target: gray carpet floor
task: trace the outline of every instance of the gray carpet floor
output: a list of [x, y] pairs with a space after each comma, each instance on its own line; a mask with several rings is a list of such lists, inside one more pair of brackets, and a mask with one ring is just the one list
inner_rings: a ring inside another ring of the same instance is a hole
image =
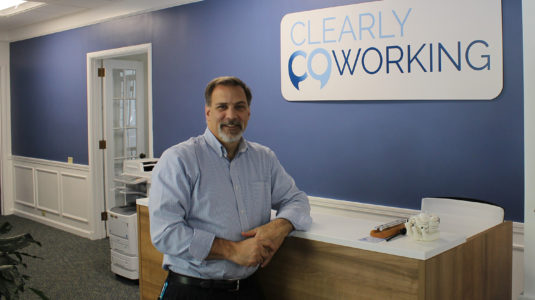
[[[32, 245], [24, 249], [24, 252], [41, 257], [43, 259], [23, 258], [29, 267], [18, 269], [31, 277], [25, 286], [41, 290], [51, 299], [81, 300], [110, 299], [118, 300], [123, 299], [139, 299], [139, 286], [137, 280], [130, 280], [119, 276], [111, 272], [110, 263], [110, 254], [109, 239], [104, 239], [92, 241], [18, 216], [11, 215], [9, 216], [0, 216], [0, 224], [7, 221], [13, 226], [11, 232], [2, 237], [25, 233], [30, 233], [34, 239], [40, 242], [43, 246]], [[27, 288], [21, 298], [32, 300], [40, 298]]]

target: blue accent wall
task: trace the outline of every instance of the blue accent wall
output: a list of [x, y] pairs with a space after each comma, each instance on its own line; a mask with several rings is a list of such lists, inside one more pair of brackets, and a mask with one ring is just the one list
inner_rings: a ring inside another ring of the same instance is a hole
[[12, 149], [14, 155], [62, 161], [73, 155], [76, 163], [88, 164], [87, 126], [86, 53], [144, 43], [152, 43], [154, 152], [157, 157], [168, 147], [192, 136], [202, 134], [205, 128], [203, 93], [206, 83], [215, 76], [235, 75], [245, 80], [253, 90], [252, 114], [245, 137], [271, 147], [301, 189], [310, 195], [413, 209], [419, 208], [421, 198], [427, 196], [454, 196], [480, 199], [501, 205], [506, 211], [506, 220], [523, 221], [524, 194], [522, 17], [520, 0], [503, 1], [504, 88], [501, 94], [493, 101], [375, 101], [313, 102], [288, 102], [282, 98], [280, 88], [280, 20], [287, 13], [332, 6], [351, 4], [364, 1], [311, 1], [208, 0], [201, 2], [167, 9], [11, 43]]

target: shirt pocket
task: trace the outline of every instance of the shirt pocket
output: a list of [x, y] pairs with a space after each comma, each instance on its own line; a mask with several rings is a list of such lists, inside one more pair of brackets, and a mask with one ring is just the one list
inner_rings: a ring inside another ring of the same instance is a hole
[[255, 212], [250, 215], [253, 217], [251, 221], [251, 225], [255, 227], [269, 222], [271, 214], [271, 194], [268, 181], [254, 181], [249, 184], [250, 190], [249, 201], [247, 202], [251, 204], [250, 211]]

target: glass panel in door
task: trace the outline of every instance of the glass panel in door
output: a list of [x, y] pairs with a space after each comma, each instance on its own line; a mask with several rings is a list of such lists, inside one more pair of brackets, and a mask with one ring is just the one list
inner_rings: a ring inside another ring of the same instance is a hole
[[127, 61], [105, 60], [106, 73], [110, 74], [106, 81], [110, 89], [107, 89], [106, 112], [107, 117], [106, 128], [108, 144], [106, 163], [107, 203], [107, 208], [128, 204], [136, 199], [128, 191], [124, 183], [117, 182], [115, 178], [123, 174], [123, 160], [139, 158], [139, 154], [144, 153], [148, 142], [144, 141], [145, 103], [143, 89], [143, 71], [141, 63], [137, 62]]

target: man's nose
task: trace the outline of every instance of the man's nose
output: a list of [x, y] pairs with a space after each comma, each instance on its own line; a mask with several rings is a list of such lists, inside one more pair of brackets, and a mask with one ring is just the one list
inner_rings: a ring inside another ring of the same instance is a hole
[[235, 109], [231, 107], [227, 110], [226, 115], [227, 119], [231, 119], [231, 120], [236, 118], [237, 117], [237, 113]]

